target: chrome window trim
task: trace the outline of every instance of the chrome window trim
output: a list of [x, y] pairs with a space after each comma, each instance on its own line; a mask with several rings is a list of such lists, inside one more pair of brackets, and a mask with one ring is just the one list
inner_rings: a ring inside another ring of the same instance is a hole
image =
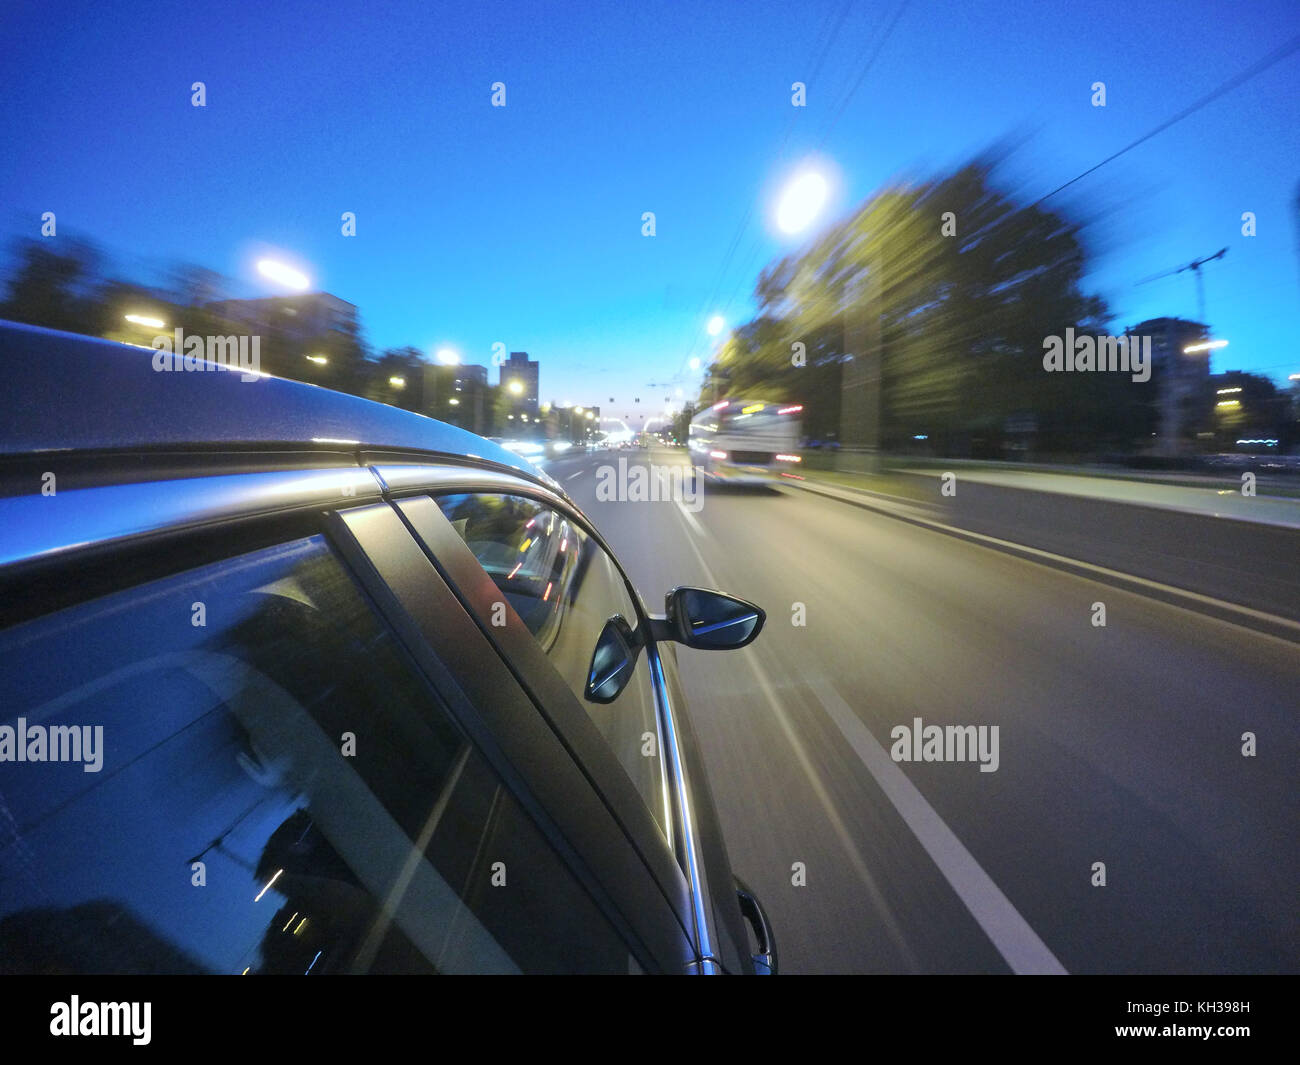
[[371, 468], [385, 488], [385, 496], [427, 495], [444, 491], [498, 491], [530, 497], [569, 512], [615, 564], [639, 615], [638, 623], [647, 633], [646, 647], [663, 748], [661, 762], [666, 801], [677, 814], [668, 818], [670, 830], [664, 835], [675, 859], [675, 868], [684, 880], [690, 896], [690, 919], [695, 928], [695, 947], [702, 960], [717, 964], [712, 947], [716, 939], [712, 910], [702, 878], [703, 858], [694, 835], [694, 815], [684, 776], [684, 764], [663, 669], [653, 640], [648, 638], [649, 622], [644, 605], [617, 557], [590, 520], [567, 495], [510, 475], [470, 468], [429, 465], [382, 465]]
[[479, 467], [429, 463], [395, 464], [381, 463], [369, 467], [390, 494], [405, 494], [464, 487], [482, 491], [494, 490], [531, 493], [540, 497], [562, 502], [576, 509], [572, 501], [558, 484], [551, 479], [549, 484], [524, 475]]
[[194, 528], [238, 518], [264, 516], [316, 506], [340, 506], [382, 501], [381, 486], [370, 469], [339, 467], [326, 469], [238, 473], [108, 485], [0, 498], [0, 568], [22, 562], [52, 559], [89, 546], [119, 543], [147, 534]]
[[701, 972], [711, 972], [710, 965], [715, 964], [713, 916], [702, 877], [703, 861], [696, 838], [692, 801], [687, 784], [684, 760], [680, 749], [674, 714], [669, 700], [667, 684], [657, 647], [651, 640], [646, 648], [663, 729], [665, 750], [672, 764], [670, 775], [679, 816], [681, 848], [685, 860], [683, 864], [691, 894], [692, 914], [696, 931], [696, 949], [705, 966]]

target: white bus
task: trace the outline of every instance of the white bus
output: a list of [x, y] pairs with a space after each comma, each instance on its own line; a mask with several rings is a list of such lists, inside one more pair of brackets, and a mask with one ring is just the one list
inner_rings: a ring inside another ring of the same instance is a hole
[[691, 464], [701, 468], [708, 479], [733, 483], [769, 481], [802, 461], [799, 454], [802, 406], [727, 398], [696, 414], [689, 425], [689, 444]]

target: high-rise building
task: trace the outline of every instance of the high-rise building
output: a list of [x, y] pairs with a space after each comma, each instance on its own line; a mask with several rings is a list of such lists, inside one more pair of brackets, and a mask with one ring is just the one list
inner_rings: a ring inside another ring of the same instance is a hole
[[261, 370], [266, 373], [350, 390], [357, 384], [351, 377], [361, 363], [362, 353], [358, 338], [359, 324], [356, 306], [326, 292], [310, 292], [297, 295], [247, 299], [225, 299], [205, 303], [204, 309], [239, 331], [260, 337]]
[[306, 342], [333, 331], [353, 331], [357, 325], [357, 308], [352, 304], [326, 292], [311, 292], [292, 296], [282, 296], [253, 299], [233, 299], [214, 301], [206, 306], [224, 318], [256, 328], [271, 328], [291, 340]]
[[1190, 441], [1203, 426], [1209, 374], [1210, 351], [1186, 352], [1187, 347], [1203, 343], [1209, 338], [1208, 328], [1204, 324], [1175, 317], [1162, 317], [1142, 322], [1126, 332], [1136, 337], [1151, 336], [1151, 379], [1155, 387], [1159, 418], [1159, 430], [1155, 445], [1156, 454], [1169, 457], [1187, 453]]
[[516, 415], [525, 414], [533, 421], [537, 420], [539, 406], [538, 402], [539, 388], [539, 362], [531, 360], [526, 352], [512, 352], [509, 359], [500, 366], [499, 385], [511, 395], [513, 411]]
[[460, 365], [455, 367], [453, 382], [453, 398], [457, 400], [459, 416], [454, 419], [454, 423], [481, 435], [486, 429], [487, 424], [486, 417], [488, 412], [485, 405], [488, 383], [488, 367], [477, 365]]
[[488, 380], [488, 372], [487, 367], [478, 365], [470, 365], [462, 364], [457, 367], [457, 376], [456, 383], [457, 387], [464, 387], [474, 384], [486, 387]]

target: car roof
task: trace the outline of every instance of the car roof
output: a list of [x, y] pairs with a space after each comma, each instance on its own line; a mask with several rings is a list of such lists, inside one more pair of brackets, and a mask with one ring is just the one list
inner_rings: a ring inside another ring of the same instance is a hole
[[113, 341], [0, 320], [0, 377], [4, 382], [6, 413], [0, 424], [0, 455], [8, 456], [67, 451], [98, 451], [128, 448], [183, 448], [248, 445], [340, 448], [418, 452], [431, 458], [470, 460], [512, 469], [547, 484], [552, 480], [527, 460], [480, 436], [416, 413], [314, 385], [260, 374], [251, 380], [238, 369], [201, 361], [196, 370], [157, 371], [153, 364], [154, 351]]

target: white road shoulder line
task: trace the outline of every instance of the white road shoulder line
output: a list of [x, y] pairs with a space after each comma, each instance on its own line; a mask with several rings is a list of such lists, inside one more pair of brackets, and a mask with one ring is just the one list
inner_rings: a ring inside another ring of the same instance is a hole
[[[887, 934], [911, 971], [918, 972], [921, 968], [920, 962], [908, 944], [900, 923], [885, 892], [868, 866], [814, 764], [812, 758], [798, 734], [769, 677], [752, 653], [746, 651], [745, 660], [757, 678], [761, 690], [820, 804], [829, 824], [847, 855], [850, 863], [864, 885]], [[693, 540], [689, 536], [686, 541], [693, 551], [710, 586], [716, 588], [722, 586]], [[691, 517], [687, 512], [682, 511], [684, 517]]]
[[703, 538], [706, 534], [705, 530], [693, 513], [688, 510], [679, 498], [674, 501], [679, 512], [690, 528], [696, 535]]
[[[1059, 572], [1076, 570], [1073, 575], [1089, 579], [1083, 574], [1093, 573], [1117, 582], [1124, 582], [1152, 590], [1163, 603], [1176, 598], [1199, 603], [1220, 613], [1207, 615], [1220, 622], [1269, 639], [1280, 640], [1284, 638], [1256, 627], [1250, 627], [1223, 615], [1237, 614], [1300, 635], [1300, 622], [1193, 591], [1004, 539], [946, 524], [918, 514], [908, 514], [902, 519], [930, 528], [934, 531], [983, 546], [991, 545], [1023, 560], [1045, 566]], [[812, 494], [853, 503], [851, 497], [820, 490], [825, 487], [805, 489]], [[888, 510], [867, 507], [883, 516], [891, 516]], [[1186, 603], [1169, 603], [1187, 609]]]
[[850, 706], [835, 690], [820, 682], [814, 682], [820, 703], [990, 940], [1015, 973], [1062, 975], [1067, 971], [901, 769], [893, 761]]
[[[823, 681], [808, 680], [823, 708], [1011, 969], [1018, 974], [1064, 975], [1067, 971], [910, 780], [896, 764], [841, 696]], [[749, 653], [745, 658], [758, 678], [760, 686], [841, 843], [873, 899], [892, 939], [914, 969], [917, 964], [885, 895], [865, 862], [825, 787], [765, 671]], [[712, 587], [722, 587], [693, 540], [686, 538]], [[694, 517], [679, 504], [679, 513], [695, 525]]]

